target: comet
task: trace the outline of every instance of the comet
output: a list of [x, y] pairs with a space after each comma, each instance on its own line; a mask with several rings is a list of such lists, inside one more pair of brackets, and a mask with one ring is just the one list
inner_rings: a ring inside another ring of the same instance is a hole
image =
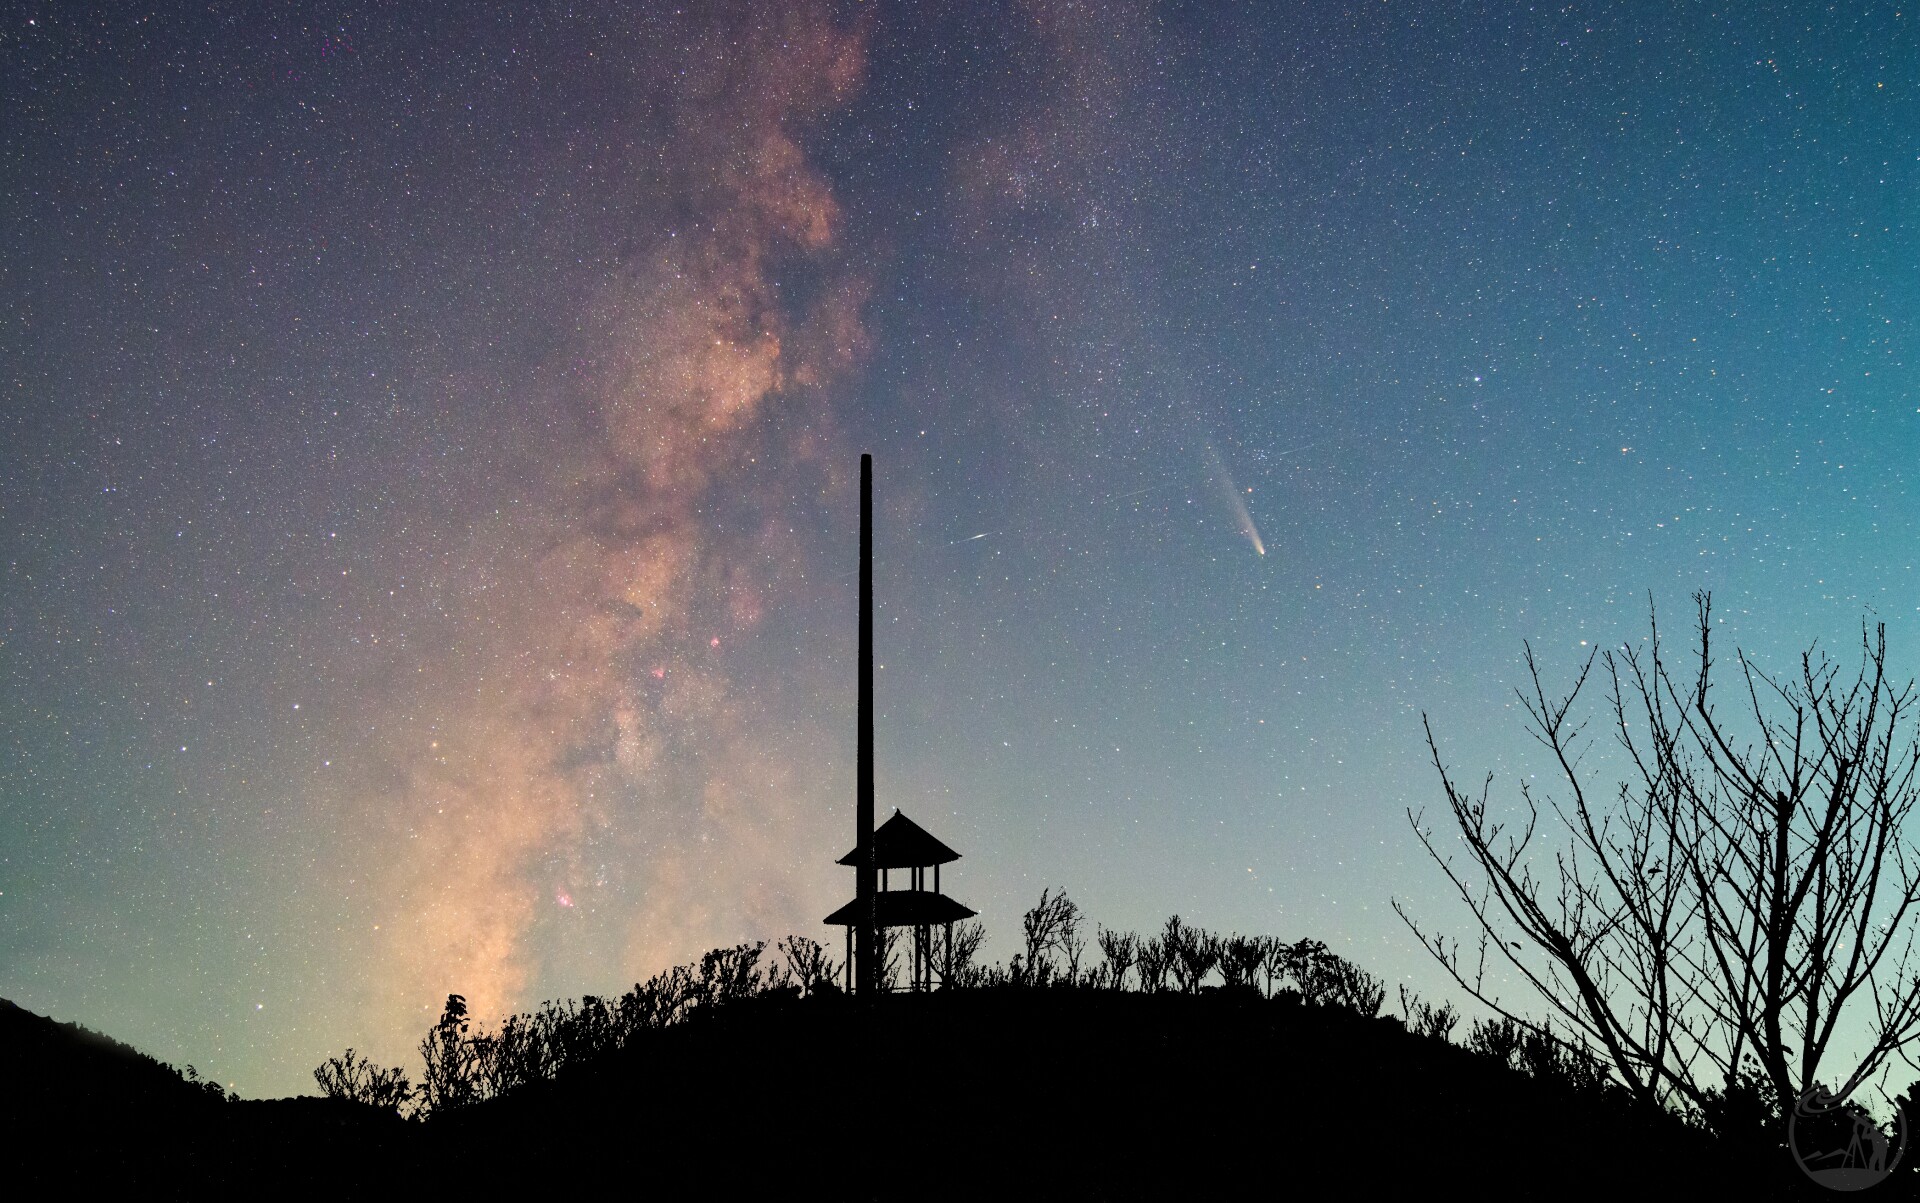
[[1263, 540], [1253, 520], [1245, 500], [1245, 495], [1234, 482], [1224, 462], [1210, 442], [1205, 445], [1210, 469], [1241, 535], [1246, 538], [1257, 555], [1264, 557], [1266, 553]]

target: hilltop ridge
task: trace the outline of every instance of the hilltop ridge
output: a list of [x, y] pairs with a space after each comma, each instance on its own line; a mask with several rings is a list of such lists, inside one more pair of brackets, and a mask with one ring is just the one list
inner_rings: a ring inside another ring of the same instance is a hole
[[1148, 995], [1081, 989], [991, 988], [888, 996], [876, 1008], [834, 992], [773, 991], [696, 1014], [608, 1056], [507, 1095], [412, 1123], [368, 1106], [320, 1098], [224, 1103], [184, 1081], [163, 1087], [151, 1057], [15, 1009], [0, 1012], [36, 1068], [29, 1082], [73, 1078], [59, 1113], [21, 1110], [32, 1091], [8, 1091], [8, 1126], [17, 1132], [58, 1121], [62, 1144], [24, 1142], [28, 1180], [191, 1189], [213, 1186], [441, 1189], [524, 1180], [548, 1185], [686, 1187], [738, 1199], [808, 1186], [839, 1196], [1165, 1198], [1282, 1187], [1323, 1196], [1466, 1187], [1487, 1198], [1700, 1197], [1815, 1198], [1785, 1157], [1731, 1146], [1670, 1117], [1637, 1115], [1610, 1097], [1527, 1076], [1448, 1042], [1407, 1032], [1400, 1021], [1230, 989]]

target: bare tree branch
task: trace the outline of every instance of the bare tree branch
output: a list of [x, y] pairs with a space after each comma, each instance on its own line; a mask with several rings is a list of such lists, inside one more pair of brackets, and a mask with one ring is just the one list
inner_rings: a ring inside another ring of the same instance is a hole
[[[1667, 664], [1656, 616], [1648, 645], [1588, 656], [1565, 694], [1550, 693], [1531, 645], [1524, 650], [1528, 685], [1517, 693], [1530, 731], [1555, 766], [1552, 788], [1521, 785], [1524, 818], [1515, 829], [1488, 816], [1491, 776], [1473, 796], [1456, 786], [1426, 719], [1427, 747], [1470, 864], [1457, 869], [1416, 813], [1407, 814], [1417, 837], [1466, 904], [1479, 930], [1480, 963], [1470, 975], [1460, 964], [1460, 943], [1426, 933], [1396, 900], [1395, 909], [1463, 990], [1545, 1040], [1560, 1039], [1486, 990], [1486, 952], [1491, 947], [1579, 1041], [1601, 1054], [1625, 1087], [1645, 1104], [1711, 1107], [1715, 1095], [1740, 1085], [1744, 1058], [1752, 1056], [1779, 1099], [1791, 1101], [1843, 1050], [1848, 1061], [1843, 1094], [1920, 1040], [1920, 980], [1912, 960], [1912, 921], [1920, 904], [1920, 867], [1906, 830], [1920, 787], [1920, 701], [1912, 681], [1897, 686], [1887, 676], [1885, 627], [1863, 628], [1859, 667], [1847, 675], [1815, 645], [1800, 657], [1797, 675], [1775, 679], [1736, 650], [1739, 713], [1730, 721], [1716, 707], [1711, 599], [1696, 594], [1696, 662], [1680, 677]], [[1582, 762], [1590, 747], [1574, 707], [1597, 662], [1608, 686], [1607, 719], [1627, 773], [1606, 807], [1596, 806]], [[1535, 876], [1543, 808], [1561, 825], [1566, 843], [1552, 854], [1550, 877]]]

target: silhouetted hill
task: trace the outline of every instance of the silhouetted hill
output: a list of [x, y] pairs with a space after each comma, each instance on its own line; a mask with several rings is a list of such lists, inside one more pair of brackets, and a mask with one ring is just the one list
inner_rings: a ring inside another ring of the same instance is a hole
[[[329, 1099], [311, 1098], [242, 1102], [136, 1049], [74, 1023], [62, 1023], [0, 999], [0, 1147], [7, 1147], [7, 1184], [138, 1185], [169, 1195], [212, 1184], [238, 1184], [257, 1172], [294, 1181], [329, 1159], [358, 1156], [355, 1150], [372, 1147], [380, 1162], [394, 1161], [376, 1137], [381, 1133], [405, 1135], [406, 1124], [394, 1115]], [[345, 1181], [364, 1181], [351, 1159]]]
[[205, 1108], [216, 1102], [206, 1084], [188, 1081], [179, 1071], [125, 1044], [73, 1023], [61, 1023], [0, 999], [0, 1050], [4, 1050], [6, 1073], [1, 1087], [7, 1107], [98, 1109]]
[[[80, 1139], [77, 1157], [29, 1144], [28, 1171], [78, 1184], [129, 1179], [168, 1191], [224, 1186], [347, 1194], [367, 1189], [474, 1190], [512, 1185], [603, 1186], [642, 1193], [693, 1187], [708, 1196], [1202, 1198], [1243, 1191], [1317, 1198], [1465, 1189], [1482, 1198], [1824, 1198], [1778, 1151], [1736, 1151], [1670, 1118], [1638, 1116], [1611, 1098], [1531, 1078], [1448, 1043], [1406, 1033], [1397, 1021], [1224, 990], [1188, 994], [1003, 988], [892, 996], [875, 1009], [834, 993], [807, 999], [776, 991], [695, 1015], [606, 1058], [497, 1099], [410, 1124], [370, 1108], [321, 1099], [199, 1105], [149, 1079], [117, 1102], [92, 1089], [59, 1126]], [[155, 1062], [105, 1041], [92, 1046], [42, 1029], [36, 1081], [57, 1079], [62, 1048], [101, 1084], [100, 1046], [123, 1067]], [[1890, 1199], [1915, 1179], [1905, 1173], [1878, 1189]], [[118, 1116], [112, 1125], [89, 1122], [89, 1107]], [[10, 1088], [10, 1105], [33, 1093]]]
[[[806, 1002], [769, 996], [678, 1026], [592, 1070], [444, 1118], [446, 1135], [460, 1147], [518, 1147], [540, 1164], [562, 1163], [569, 1148], [631, 1148], [636, 1133], [683, 1165], [714, 1167], [717, 1184], [751, 1182], [745, 1168], [772, 1148], [820, 1150], [804, 1163], [849, 1196], [1203, 1198], [1231, 1191], [1306, 1191], [1309, 1197], [1385, 1197], [1386, 1192], [1469, 1189], [1482, 1198], [1803, 1197], [1798, 1171], [1782, 1156], [1769, 1165], [1734, 1159], [1715, 1140], [1665, 1117], [1640, 1118], [1610, 1099], [1553, 1088], [1452, 1045], [1407, 1034], [1398, 1021], [1220, 991], [1195, 996], [1062, 990], [989, 990], [891, 998], [876, 1015], [841, 997]], [[869, 1158], [875, 1184], [854, 1191], [853, 1158]]]

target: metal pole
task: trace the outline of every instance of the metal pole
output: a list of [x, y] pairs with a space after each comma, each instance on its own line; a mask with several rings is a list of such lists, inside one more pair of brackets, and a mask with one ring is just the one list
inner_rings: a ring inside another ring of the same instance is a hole
[[872, 457], [863, 453], [861, 461], [861, 535], [857, 737], [857, 848], [861, 849], [857, 867], [857, 909], [858, 929], [855, 948], [859, 969], [859, 993], [877, 997], [880, 983], [877, 930], [876, 852], [873, 838], [875, 805], [872, 556]]

